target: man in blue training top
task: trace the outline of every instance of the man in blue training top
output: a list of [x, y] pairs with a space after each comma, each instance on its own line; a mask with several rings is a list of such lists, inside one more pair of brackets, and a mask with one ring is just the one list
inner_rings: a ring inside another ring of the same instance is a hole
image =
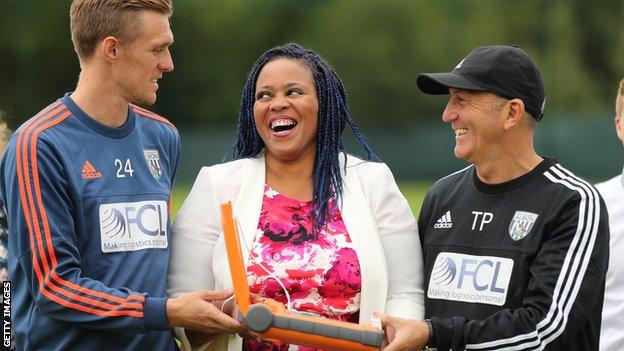
[[20, 127], [11, 140], [0, 168], [0, 192], [6, 204], [9, 227], [9, 276], [13, 283], [12, 319], [18, 349], [78, 350], [173, 350], [177, 348], [168, 328], [175, 326], [204, 331], [237, 331], [242, 327], [237, 321], [222, 313], [210, 302], [226, 299], [231, 293], [200, 291], [170, 299], [166, 298], [166, 277], [170, 248], [169, 201], [179, 157], [179, 134], [168, 120], [138, 106], [154, 104], [159, 78], [174, 69], [169, 47], [174, 41], [169, 22], [172, 11], [171, 0], [73, 0], [70, 13], [72, 39], [80, 61], [81, 73], [76, 90], [60, 98]]

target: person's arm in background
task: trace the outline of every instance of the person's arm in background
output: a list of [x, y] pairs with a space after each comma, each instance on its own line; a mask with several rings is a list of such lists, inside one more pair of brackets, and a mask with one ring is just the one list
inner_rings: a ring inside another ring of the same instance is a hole
[[[202, 167], [188, 196], [176, 217], [173, 227], [172, 252], [168, 276], [168, 292], [170, 296], [175, 297], [191, 291], [207, 289], [212, 291], [215, 287], [215, 280], [213, 270], [213, 250], [220, 233], [220, 212], [215, 191], [210, 184], [209, 175], [210, 171], [209, 167]], [[200, 345], [213, 340], [220, 335], [226, 333], [231, 333], [234, 328], [227, 330], [204, 330], [196, 328], [185, 328], [186, 330], [176, 329], [177, 336], [185, 343], [189, 342], [195, 345]], [[217, 307], [213, 306], [217, 312], [222, 313]]]
[[389, 314], [407, 318], [420, 319], [424, 317], [423, 267], [422, 250], [415, 219], [408, 202], [400, 191], [389, 168], [384, 164], [379, 164], [379, 173], [373, 177], [377, 188], [377, 195], [374, 200], [373, 211], [383, 247], [388, 270], [388, 293], [385, 310]]
[[0, 282], [8, 281], [8, 264], [7, 266], [8, 258], [8, 225], [6, 215], [6, 210], [2, 199], [0, 199]]
[[[6, 209], [1, 198], [0, 200], [0, 282], [8, 281], [8, 268], [7, 264], [8, 256], [8, 226], [6, 214]], [[0, 158], [3, 156], [9, 139], [12, 133], [12, 131], [8, 128], [6, 123], [2, 119], [2, 114], [0, 111]]]
[[[170, 297], [167, 303], [167, 314], [170, 327], [179, 327], [190, 331], [197, 330], [201, 330], [208, 333], [230, 333], [242, 330], [242, 327], [238, 321], [232, 318], [226, 313], [222, 313], [215, 305], [220, 306], [224, 301], [232, 296], [232, 291], [217, 291], [202, 289], [181, 294], [175, 297]], [[180, 156], [180, 139], [176, 129], [174, 141], [169, 144], [172, 148], [171, 154], [175, 161], [172, 168], [171, 185], [173, 187], [177, 173]]]

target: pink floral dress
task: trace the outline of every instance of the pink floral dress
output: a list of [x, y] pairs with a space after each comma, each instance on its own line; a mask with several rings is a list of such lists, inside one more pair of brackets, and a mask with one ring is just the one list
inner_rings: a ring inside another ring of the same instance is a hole
[[[338, 208], [333, 211], [333, 215], [315, 237], [312, 230], [311, 202], [301, 201], [284, 196], [265, 185], [265, 189], [259, 223], [254, 243], [250, 251], [249, 262], [247, 270], [251, 293], [274, 299], [286, 305], [287, 301], [283, 288], [259, 265], [261, 264], [279, 278], [288, 290], [291, 298], [292, 308], [299, 311], [310, 312], [332, 319], [357, 323], [359, 318], [359, 310], [361, 286], [360, 265], [352, 243]], [[308, 347], [257, 341], [244, 338], [243, 351], [284, 351], [288, 350], [309, 351], [317, 350]], [[328, 206], [334, 208], [333, 200]]]

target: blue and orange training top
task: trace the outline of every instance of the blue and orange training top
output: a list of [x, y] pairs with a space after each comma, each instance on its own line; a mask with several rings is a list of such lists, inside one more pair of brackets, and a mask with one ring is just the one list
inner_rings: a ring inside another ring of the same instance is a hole
[[18, 349], [75, 350], [174, 350], [175, 345], [167, 326], [166, 309], [166, 277], [170, 248], [169, 200], [179, 157], [179, 135], [174, 126], [166, 119], [137, 106], [129, 105], [126, 123], [118, 128], [110, 128], [87, 116], [67, 94], [22, 125], [13, 136], [0, 166], [0, 192], [6, 204], [9, 223], [9, 273], [12, 284], [12, 320]]

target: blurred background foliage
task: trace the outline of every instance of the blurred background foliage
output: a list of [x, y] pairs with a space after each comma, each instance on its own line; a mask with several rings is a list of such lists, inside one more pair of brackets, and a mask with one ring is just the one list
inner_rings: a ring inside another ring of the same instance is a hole
[[[175, 13], [171, 21], [176, 40], [172, 50], [176, 69], [162, 80], [157, 104], [151, 108], [172, 120], [182, 132], [184, 157], [180, 176], [186, 182], [191, 181], [200, 165], [219, 162], [232, 141], [241, 90], [249, 69], [259, 55], [269, 47], [293, 41], [314, 49], [333, 65], [346, 84], [353, 116], [391, 167], [400, 177], [434, 179], [463, 165], [452, 157], [453, 136], [439, 118], [447, 98], [427, 96], [417, 91], [415, 79], [418, 72], [450, 71], [473, 47], [491, 44], [518, 44], [534, 58], [540, 68], [546, 85], [547, 101], [544, 121], [537, 136], [537, 143], [544, 153], [556, 156], [592, 178], [600, 178], [621, 170], [621, 148], [612, 131], [613, 102], [618, 82], [624, 74], [624, 2], [620, 0], [570, 1], [542, 0], [450, 0], [428, 1], [404, 0], [174, 0]], [[75, 86], [79, 70], [70, 38], [67, 0], [3, 0], [0, 15], [0, 108], [14, 127]]]

